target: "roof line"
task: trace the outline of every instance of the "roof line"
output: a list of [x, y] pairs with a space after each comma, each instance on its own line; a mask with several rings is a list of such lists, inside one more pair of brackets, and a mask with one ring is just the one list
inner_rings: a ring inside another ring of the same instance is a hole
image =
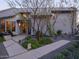
[[9, 9], [1, 10], [0, 13], [11, 9], [17, 9], [15, 8], [7, 8]]

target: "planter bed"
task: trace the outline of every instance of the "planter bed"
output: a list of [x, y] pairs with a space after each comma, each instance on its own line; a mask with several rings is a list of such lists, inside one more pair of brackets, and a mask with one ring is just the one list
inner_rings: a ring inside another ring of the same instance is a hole
[[76, 42], [72, 42], [64, 46], [63, 46], [60, 48], [54, 51], [49, 53], [50, 54], [45, 55], [38, 59], [79, 59], [79, 42], [75, 41]]
[[25, 42], [22, 43], [22, 46], [27, 49], [28, 44], [30, 43], [31, 45], [31, 49], [35, 49], [45, 45], [49, 44], [53, 42], [50, 38], [46, 37], [40, 38], [39, 40], [35, 39], [31, 38], [33, 37], [27, 37], [29, 38], [25, 38]]

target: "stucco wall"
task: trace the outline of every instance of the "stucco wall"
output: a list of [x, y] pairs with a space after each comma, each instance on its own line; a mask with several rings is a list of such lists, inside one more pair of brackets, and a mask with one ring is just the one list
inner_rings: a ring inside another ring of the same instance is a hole
[[[61, 30], [63, 32], [61, 33], [66, 33], [70, 34], [72, 31], [72, 27], [71, 29], [73, 17], [74, 16], [70, 13], [59, 13], [55, 19], [54, 19], [52, 15], [50, 19], [49, 17], [47, 20], [50, 21], [52, 31], [54, 27], [55, 32], [56, 31]], [[47, 18], [42, 18], [42, 20], [40, 24], [40, 27], [43, 26], [42, 28], [42, 32], [45, 32], [47, 28], [46, 25], [47, 27], [46, 22], [47, 21], [45, 19]], [[36, 21], [34, 27], [37, 31], [38, 25], [37, 27], [37, 23]], [[54, 20], [56, 20], [56, 22], [54, 26], [53, 25]], [[32, 21], [32, 27], [33, 25], [33, 19], [31, 19]], [[50, 33], [47, 32], [46, 34], [48, 35]], [[32, 34], [35, 34], [33, 32], [32, 30]], [[40, 19], [35, 19], [38, 20], [39, 20]], [[38, 21], [38, 22], [39, 22], [40, 21]]]
[[72, 18], [73, 18], [71, 14], [67, 13], [61, 13], [60, 15], [59, 13], [56, 19], [55, 18], [56, 22], [54, 26], [55, 31], [60, 30], [64, 33], [71, 33], [72, 31], [71, 27], [72, 25]]

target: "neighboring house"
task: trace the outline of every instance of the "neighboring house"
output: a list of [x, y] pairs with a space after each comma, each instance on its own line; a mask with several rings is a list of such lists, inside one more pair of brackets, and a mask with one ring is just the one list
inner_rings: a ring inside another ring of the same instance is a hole
[[[48, 24], [47, 23], [49, 22], [51, 26], [50, 27], [53, 31], [57, 31], [60, 30], [64, 33], [68, 33], [69, 34], [75, 32], [76, 22], [76, 9], [74, 8], [49, 8], [51, 9], [45, 8], [47, 9], [43, 8], [39, 9], [39, 11], [34, 15], [32, 11], [29, 9], [22, 8], [24, 9], [20, 8], [12, 8], [10, 9], [5, 10], [1, 11], [0, 12], [0, 31], [3, 32], [8, 32], [6, 31], [10, 30], [16, 33], [17, 34], [23, 33], [27, 33], [31, 32], [31, 34], [35, 34], [33, 31], [32, 27], [34, 26], [36, 31], [37, 29], [38, 31], [38, 29], [42, 31], [43, 32], [45, 32], [47, 28]], [[35, 17], [36, 20], [34, 25], [34, 22], [33, 17]], [[31, 28], [29, 28], [29, 27], [31, 21]], [[48, 32], [48, 30], [46, 34], [50, 34]], [[54, 23], [56, 24], [53, 24]]]

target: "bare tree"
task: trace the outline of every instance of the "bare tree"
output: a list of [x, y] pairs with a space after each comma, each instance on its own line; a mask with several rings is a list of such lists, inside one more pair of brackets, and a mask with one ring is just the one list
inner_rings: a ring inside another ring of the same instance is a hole
[[[51, 2], [52, 2], [52, 0], [23, 0], [22, 1], [20, 0], [19, 2], [18, 0], [14, 0], [13, 2], [12, 0], [7, 0], [7, 2], [10, 5], [10, 7], [18, 7], [19, 6], [20, 8], [25, 8], [31, 10], [32, 13], [31, 12], [32, 20], [31, 21], [32, 21], [31, 29], [32, 28], [34, 34], [35, 33], [37, 32], [40, 31], [40, 32], [44, 32], [44, 34], [48, 31], [48, 23], [49, 23], [49, 20], [51, 17], [50, 16], [52, 16], [52, 15], [48, 14], [49, 12], [51, 12], [52, 4]], [[43, 29], [46, 27], [46, 30]], [[42, 17], [44, 17], [44, 21]], [[38, 19], [40, 19], [38, 20]], [[48, 16], [49, 15], [49, 16]], [[48, 18], [47, 17], [48, 17]], [[37, 26], [37, 27], [36, 27]], [[44, 31], [43, 30], [44, 30]]]

